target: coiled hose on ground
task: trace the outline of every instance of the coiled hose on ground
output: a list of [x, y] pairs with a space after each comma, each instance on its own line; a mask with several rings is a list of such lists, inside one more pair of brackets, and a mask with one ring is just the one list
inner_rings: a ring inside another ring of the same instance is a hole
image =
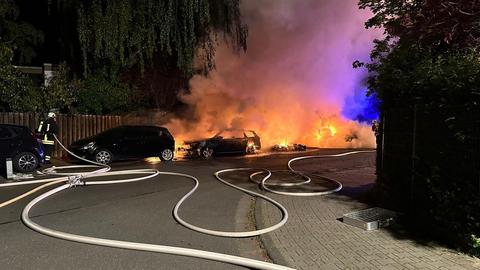
[[[217, 261], [257, 269], [279, 270], [294, 269], [284, 266], [248, 258], [201, 250], [161, 245], [114, 240], [78, 235], [59, 231], [44, 227], [31, 220], [29, 214], [33, 207], [45, 199], [66, 189], [78, 186], [118, 184], [145, 180], [161, 175], [176, 176], [186, 178], [194, 182], [193, 188], [178, 201], [174, 208], [173, 214], [175, 219], [184, 226], [195, 231], [215, 236], [230, 237], [252, 237], [273, 231], [284, 225], [288, 218], [288, 212], [280, 203], [266, 196], [232, 184], [221, 177], [222, 174], [232, 172], [253, 171], [249, 179], [259, 184], [262, 189], [278, 194], [297, 196], [313, 196], [329, 194], [340, 190], [343, 186], [338, 181], [326, 178], [325, 179], [336, 184], [335, 188], [326, 191], [312, 192], [281, 192], [268, 187], [275, 186], [287, 187], [298, 186], [310, 183], [312, 179], [303, 173], [292, 168], [292, 163], [299, 160], [344, 156], [372, 151], [356, 151], [333, 155], [309, 156], [295, 158], [290, 160], [287, 165], [290, 172], [299, 176], [304, 180], [300, 182], [284, 183], [277, 184], [267, 183], [272, 174], [269, 170], [250, 168], [236, 168], [217, 171], [214, 175], [221, 182], [252, 196], [261, 198], [271, 203], [281, 211], [282, 219], [276, 224], [266, 228], [252, 231], [240, 232], [233, 232], [219, 231], [202, 228], [189, 223], [182, 219], [179, 214], [179, 210], [183, 202], [189, 198], [199, 186], [199, 182], [197, 178], [191, 175], [172, 172], [161, 172], [155, 169], [142, 169], [114, 171], [108, 166], [81, 158], [72, 153], [55, 137], [60, 146], [73, 156], [95, 165], [82, 165], [54, 167], [43, 170], [42, 173], [56, 177], [46, 179], [0, 184], [1, 187], [46, 183], [25, 193], [0, 204], [2, 208], [46, 187], [62, 183], [64, 184], [42, 194], [34, 199], [23, 209], [21, 217], [24, 224], [33, 230], [48, 236], [71, 241], [102, 246], [187, 256]], [[125, 175], [145, 175], [121, 180], [91, 181], [87, 179], [94, 178]], [[68, 169], [86, 169], [96, 169], [88, 172], [62, 173], [57, 171]], [[264, 175], [260, 181], [255, 181], [255, 176]]]

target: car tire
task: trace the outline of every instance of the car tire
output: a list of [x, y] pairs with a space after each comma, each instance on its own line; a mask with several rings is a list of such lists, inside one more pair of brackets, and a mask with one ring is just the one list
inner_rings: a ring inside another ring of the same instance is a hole
[[33, 171], [38, 167], [39, 163], [37, 156], [35, 154], [28, 152], [22, 152], [20, 153], [14, 157], [13, 162], [13, 166], [15, 171], [19, 172], [24, 173], [32, 172]]
[[170, 149], [164, 149], [160, 154], [160, 159], [163, 161], [172, 161], [174, 157], [174, 152]]
[[110, 164], [113, 160], [113, 155], [109, 150], [105, 149], [101, 149], [96, 152], [94, 157], [96, 162], [99, 163], [106, 164], [104, 165]]
[[203, 159], [212, 159], [213, 157], [214, 152], [213, 149], [209, 148], [210, 147], [205, 147], [201, 149], [200, 154]]

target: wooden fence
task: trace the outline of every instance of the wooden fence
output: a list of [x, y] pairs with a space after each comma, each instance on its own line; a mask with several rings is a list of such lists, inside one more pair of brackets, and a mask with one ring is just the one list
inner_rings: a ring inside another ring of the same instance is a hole
[[[57, 114], [57, 119], [58, 129], [57, 136], [62, 143], [68, 147], [73, 142], [77, 140], [92, 136], [107, 129], [121, 125], [127, 122], [131, 122], [120, 116], [109, 116], [87, 115], [67, 115]], [[36, 113], [8, 113], [0, 112], [0, 124], [11, 124], [27, 126], [33, 131], [37, 129], [42, 117]], [[63, 150], [60, 146], [56, 145], [55, 151], [53, 155], [55, 157], [61, 157], [65, 154]]]

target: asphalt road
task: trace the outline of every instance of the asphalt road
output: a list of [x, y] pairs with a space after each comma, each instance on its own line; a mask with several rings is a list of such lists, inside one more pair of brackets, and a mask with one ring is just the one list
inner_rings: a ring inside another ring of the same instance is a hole
[[[182, 196], [191, 189], [193, 182], [185, 178], [170, 176], [159, 176], [151, 180], [127, 184], [72, 188], [46, 200], [33, 210], [34, 221], [44, 226], [71, 233], [111, 239], [167, 245], [199, 249], [266, 260], [266, 258], [255, 238], [234, 239], [209, 236], [189, 230], [175, 222], [172, 216], [173, 207]], [[241, 267], [205, 260], [186, 257], [125, 250], [81, 244], [56, 239], [39, 234], [25, 227], [20, 220], [20, 212], [33, 196], [14, 204], [0, 209], [0, 269], [201, 269], [246, 269]], [[128, 162], [114, 165], [114, 170], [152, 167], [164, 171], [179, 172], [193, 175], [199, 178], [200, 186], [196, 193], [184, 204], [180, 212], [183, 218], [193, 224], [210, 229], [234, 231], [252, 229], [253, 224], [249, 217], [254, 201], [249, 197], [218, 182], [213, 176], [214, 172], [224, 168], [247, 167], [278, 169], [285, 169], [287, 161], [291, 158], [303, 154], [277, 154], [269, 156], [258, 157], [250, 156], [245, 158], [225, 157], [210, 161], [196, 160], [161, 163], [153, 165], [143, 162]], [[304, 161], [297, 168], [315, 173], [319, 173], [350, 168], [362, 163], [362, 157], [351, 156], [339, 159]], [[0, 190], [0, 203], [34, 187], [32, 186], [4, 188]], [[226, 175], [230, 181], [255, 190], [256, 186], [248, 180], [247, 173]], [[322, 150], [311, 154], [326, 154], [342, 152], [346, 150]]]

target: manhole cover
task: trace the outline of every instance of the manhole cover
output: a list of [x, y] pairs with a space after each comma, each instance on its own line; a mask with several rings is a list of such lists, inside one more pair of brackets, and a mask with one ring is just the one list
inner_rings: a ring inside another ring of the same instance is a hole
[[352, 226], [358, 227], [368, 231], [371, 230], [375, 230], [382, 227], [385, 227], [391, 224], [396, 220], [399, 215], [398, 213], [393, 211], [377, 207], [351, 212], [343, 215], [343, 222]]

